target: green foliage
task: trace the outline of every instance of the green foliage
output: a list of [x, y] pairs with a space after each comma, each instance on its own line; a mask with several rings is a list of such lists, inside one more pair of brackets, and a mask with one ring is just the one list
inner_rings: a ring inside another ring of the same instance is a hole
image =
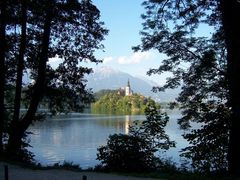
[[[95, 49], [103, 49], [104, 47], [101, 43], [108, 31], [103, 27], [104, 23], [100, 21], [100, 11], [89, 1], [65, 1], [59, 0], [45, 1], [30, 1], [26, 0], [27, 14], [26, 22], [27, 27], [26, 32], [26, 47], [24, 50], [24, 68], [23, 72], [27, 72], [28, 76], [33, 83], [25, 82], [21, 84], [25, 87], [27, 95], [21, 96], [27, 100], [26, 104], [30, 104], [35, 88], [36, 83], [39, 78], [39, 71], [45, 71], [44, 77], [40, 78], [45, 79], [44, 86], [42, 86], [42, 97], [45, 105], [54, 113], [59, 112], [64, 112], [73, 110], [78, 111], [82, 110], [85, 104], [92, 102], [93, 99], [91, 90], [86, 89], [86, 80], [83, 76], [92, 72], [91, 68], [82, 66], [81, 62], [88, 60], [91, 62], [98, 63], [102, 61], [95, 58], [94, 53]], [[8, 17], [6, 20], [7, 25], [6, 34], [7, 34], [6, 41], [6, 65], [6, 83], [16, 87], [15, 84], [17, 76], [16, 71], [18, 55], [20, 50], [21, 30], [22, 2], [17, 2], [7, 1], [7, 11]], [[57, 66], [51, 67], [47, 62], [45, 69], [39, 69], [39, 62], [43, 61], [41, 57], [44, 29], [45, 22], [48, 17], [51, 20], [50, 32], [48, 48], [47, 61], [52, 60], [49, 58], [59, 58], [61, 63]], [[47, 17], [47, 15], [49, 8], [51, 12]]]
[[93, 112], [103, 113], [129, 114], [139, 113], [143, 114], [147, 103], [148, 102], [152, 99], [148, 99], [143, 96], [139, 94], [134, 94], [130, 96], [122, 96], [116, 93], [118, 92], [114, 91], [113, 92], [107, 93], [100, 97], [96, 102], [92, 104], [91, 108]]
[[74, 162], [69, 162], [65, 161], [61, 164], [59, 163], [52, 164], [54, 165], [47, 168], [51, 168], [64, 169], [69, 170], [75, 170], [79, 171], [82, 170], [80, 166], [76, 164], [72, 163]]
[[101, 97], [110, 93], [117, 93], [117, 90], [104, 89], [102, 90], [101, 90], [97, 92], [94, 93], [94, 97], [95, 101], [98, 101]]
[[[142, 44], [134, 48], [136, 50], [144, 50], [155, 49], [160, 53], [167, 55], [167, 58], [163, 60], [161, 65], [157, 68], [148, 70], [148, 74], [160, 74], [166, 72], [171, 72], [172, 76], [168, 78], [165, 86], [153, 88], [156, 92], [164, 90], [168, 88], [175, 88], [181, 86], [182, 91], [177, 99], [178, 103], [181, 104], [182, 116], [179, 120], [180, 127], [186, 130], [191, 129], [183, 135], [190, 143], [189, 147], [182, 150], [182, 156], [190, 158], [194, 169], [200, 171], [208, 172], [211, 171], [226, 171], [228, 162], [227, 157], [230, 123], [229, 119], [230, 113], [228, 91], [226, 75], [227, 64], [226, 49], [224, 38], [223, 28], [221, 22], [220, 1], [190, 1], [186, 0], [180, 1], [166, 1], [168, 0], [158, 1], [146, 0], [143, 4], [147, 12], [142, 17], [144, 21], [142, 35]], [[213, 25], [215, 29], [204, 37], [197, 34], [202, 26], [207, 26], [211, 30]], [[194, 123], [198, 123], [202, 126], [197, 129], [191, 128]]]
[[167, 134], [165, 134], [164, 128], [168, 121], [168, 116], [164, 113], [160, 113], [156, 106], [156, 103], [153, 101], [149, 101], [145, 110], [146, 116], [146, 120], [141, 123], [137, 122], [133, 126], [129, 127], [129, 134], [118, 134], [110, 135], [106, 146], [101, 146], [98, 150], [97, 159], [101, 161], [102, 165], [107, 169], [117, 171], [121, 171], [140, 172], [152, 170], [162, 165], [162, 162], [153, 154], [159, 150], [166, 150], [170, 148], [175, 146], [175, 142], [171, 141], [170, 140]]
[[[96, 6], [90, 1], [82, 0], [78, 1], [76, 0], [66, 1], [60, 0], [12, 1], [10, 0], [0, 4], [4, 6], [4, 15], [1, 10], [0, 27], [4, 26], [3, 33], [1, 28], [1, 43], [5, 43], [5, 48], [0, 48], [1, 60], [1, 67], [4, 67], [4, 78], [1, 84], [2, 88], [0, 94], [4, 96], [4, 102], [8, 108], [0, 108], [8, 111], [0, 114], [10, 113], [8, 122], [5, 118], [3, 123], [8, 123], [7, 132], [7, 150], [9, 157], [23, 147], [25, 147], [22, 140], [29, 125], [42, 116], [37, 115], [37, 111], [40, 105], [44, 105], [52, 113], [75, 111], [81, 111], [85, 105], [90, 103], [93, 99], [91, 90], [86, 88], [86, 80], [84, 76], [92, 72], [91, 68], [84, 67], [82, 62], [86, 61], [96, 63], [102, 62], [94, 56], [94, 51], [105, 48], [101, 42], [108, 31], [104, 28], [104, 23], [100, 21], [100, 13]], [[59, 58], [60, 63], [52, 65], [51, 58]], [[20, 108], [24, 104], [27, 110], [20, 113]], [[24, 83], [23, 78], [26, 74], [29, 79]], [[0, 136], [2, 136], [3, 131], [0, 127]], [[1, 99], [0, 106], [5, 106]], [[0, 126], [4, 126], [1, 120]]]
[[151, 99], [147, 104], [147, 106], [145, 110], [146, 120], [142, 122], [141, 126], [139, 128], [132, 130], [132, 133], [136, 133], [140, 135], [142, 139], [144, 139], [148, 141], [152, 146], [152, 148], [161, 149], [167, 150], [170, 147], [174, 147], [175, 145], [174, 141], [170, 141], [169, 136], [166, 134], [164, 129], [167, 124], [168, 120], [169, 122], [169, 117], [168, 117], [166, 112], [162, 113], [155, 102]]
[[[227, 165], [227, 153], [228, 149], [227, 145], [229, 140], [229, 128], [230, 124], [226, 124], [229, 120], [229, 110], [221, 104], [214, 108], [210, 107], [202, 107], [202, 111], [201, 115], [203, 116], [198, 118], [201, 120], [202, 124], [201, 128], [197, 129], [193, 129], [188, 133], [184, 134], [184, 138], [188, 140], [191, 145], [187, 147], [182, 150], [182, 156], [192, 159], [192, 164], [193, 168], [201, 172], [206, 172], [210, 173], [212, 171], [220, 171], [225, 172]], [[209, 123], [203, 123], [207, 121]], [[205, 106], [205, 104], [201, 105]]]
[[107, 145], [108, 146], [103, 146], [98, 149], [99, 153], [98, 151], [97, 159], [102, 161], [102, 164], [106, 165], [105, 168], [116, 171], [144, 171], [148, 169], [153, 166], [151, 159], [151, 156], [153, 156], [153, 152], [148, 151], [147, 153], [145, 149], [148, 148], [147, 142], [140, 138], [136, 136], [132, 136], [123, 134], [115, 134], [110, 136], [109, 137]]
[[[30, 139], [28, 135], [32, 133], [30, 132], [26, 132], [25, 131], [24, 136], [21, 141], [22, 141], [21, 144], [21, 148], [19, 149], [18, 150], [15, 154], [11, 154], [11, 158], [8, 157], [8, 152], [3, 153], [5, 154], [5, 158], [8, 160], [9, 160], [22, 163], [25, 164], [31, 165], [35, 165], [35, 163], [36, 163], [34, 159], [35, 155], [30, 151], [27, 149], [32, 146], [30, 144]], [[7, 133], [6, 134], [7, 136]]]

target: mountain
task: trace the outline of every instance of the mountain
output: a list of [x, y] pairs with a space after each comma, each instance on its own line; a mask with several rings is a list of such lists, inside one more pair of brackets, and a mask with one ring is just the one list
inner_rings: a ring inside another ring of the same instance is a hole
[[127, 85], [128, 79], [130, 82], [130, 86], [134, 93], [138, 93], [142, 94], [147, 97], [150, 96], [154, 99], [162, 101], [173, 101], [177, 94], [175, 92], [167, 93], [153, 93], [151, 90], [153, 86], [157, 86], [157, 83], [154, 82], [146, 79], [135, 77], [127, 73], [122, 72], [111, 68], [109, 67], [100, 67], [102, 68], [95, 69], [93, 73], [85, 77], [88, 81], [87, 86], [88, 88], [92, 88], [93, 92], [96, 92], [103, 89], [111, 89], [113, 90], [118, 89]]

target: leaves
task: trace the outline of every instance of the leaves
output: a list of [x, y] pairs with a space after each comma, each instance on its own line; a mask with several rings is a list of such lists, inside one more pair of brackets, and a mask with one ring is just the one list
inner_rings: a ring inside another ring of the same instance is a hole
[[131, 96], [123, 96], [117, 93], [117, 90], [113, 90], [115, 91], [106, 91], [106, 94], [102, 94], [104, 95], [98, 99], [95, 103], [93, 103], [91, 107], [94, 112], [107, 113], [116, 113], [125, 114], [144, 113], [144, 110], [148, 101], [152, 100], [150, 99], [148, 99], [143, 96], [139, 94], [134, 94]]
[[[8, 139], [6, 150], [10, 158], [14, 158], [18, 156], [17, 151], [21, 150], [24, 136], [26, 130], [34, 120], [38, 119], [37, 110], [40, 106], [47, 108], [54, 114], [61, 112], [76, 111], [80, 111], [93, 100], [92, 92], [86, 88], [86, 80], [83, 75], [93, 72], [90, 68], [82, 66], [82, 61], [97, 63], [102, 62], [94, 56], [94, 51], [103, 48], [101, 42], [108, 31], [104, 27], [104, 23], [99, 20], [100, 16], [99, 10], [89, 1], [83, 0], [79, 1], [75, 0], [38, 0], [32, 1], [28, 0], [20, 1], [15, 1], [11, 0], [6, 2], [6, 14], [9, 16], [6, 19], [6, 29], [4, 26], [6, 37], [6, 47], [3, 53], [3, 59], [6, 66], [4, 83], [6, 81], [6, 86], [13, 87], [16, 92], [17, 101], [11, 102], [5, 102], [10, 105], [15, 103], [14, 116], [9, 124]], [[51, 68], [52, 62], [48, 62], [56, 57], [61, 58], [62, 62], [55, 68]], [[20, 106], [25, 104], [27, 111], [19, 116]], [[21, 82], [23, 74], [28, 77], [25, 83]], [[8, 94], [7, 89], [3, 87], [1, 94]], [[17, 63], [18, 58], [21, 54], [22, 63]], [[6, 98], [6, 100], [12, 101], [12, 98]], [[19, 80], [16, 88], [16, 79]], [[16, 73], [16, 69], [19, 69], [19, 73]]]
[[[176, 0], [178, 1], [169, 0], [155, 1], [149, 0], [142, 3], [146, 10], [143, 16], [142, 44], [137, 46], [135, 50], [147, 51], [154, 48], [168, 57], [160, 61], [160, 67], [149, 69], [148, 75], [157, 74], [161, 74], [165, 72], [171, 72], [172, 76], [167, 79], [166, 84], [161, 87], [154, 87], [154, 92], [163, 91], [168, 88], [175, 88], [180, 86], [182, 90], [177, 100], [181, 105], [182, 116], [178, 121], [181, 128], [185, 130], [190, 129], [190, 133], [183, 135], [189, 141], [190, 146], [185, 148], [182, 155], [192, 160], [193, 167], [197, 170], [210, 172], [208, 171], [222, 170], [227, 168], [227, 157], [226, 159], [229, 128], [229, 115], [230, 111], [228, 105], [228, 90], [226, 78], [226, 50], [221, 22], [221, 14], [219, 10], [219, 1], [200, 1]], [[206, 27], [211, 30], [214, 25], [214, 31], [199, 36], [197, 32], [205, 31], [201, 27]], [[202, 127], [195, 129], [191, 129], [194, 123], [200, 123]], [[220, 108], [223, 113], [219, 112]], [[218, 159], [217, 154], [220, 155]]]
[[164, 129], [168, 121], [168, 116], [164, 113], [159, 112], [159, 108], [153, 100], [150, 100], [147, 104], [145, 111], [146, 119], [142, 123], [135, 121], [133, 125], [129, 127], [129, 134], [115, 134], [108, 137], [107, 145], [98, 148], [97, 159], [101, 161], [102, 165], [106, 168], [111, 170], [137, 172], [147, 171], [155, 168], [161, 164], [161, 160], [157, 159], [154, 154], [156, 152], [160, 150], [166, 150], [171, 147], [175, 147], [175, 142], [170, 140]]

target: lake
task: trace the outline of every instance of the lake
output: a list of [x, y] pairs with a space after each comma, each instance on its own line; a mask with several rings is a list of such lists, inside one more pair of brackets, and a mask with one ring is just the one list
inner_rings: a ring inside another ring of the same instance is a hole
[[[42, 122], [37, 122], [32, 126], [28, 130], [34, 134], [29, 135], [31, 140], [30, 145], [33, 147], [28, 149], [35, 154], [35, 160], [43, 165], [53, 165], [54, 163], [71, 162], [74, 164], [78, 164], [84, 169], [92, 167], [100, 163], [96, 159], [97, 148], [102, 145], [106, 144], [108, 136], [115, 133], [128, 133], [128, 126], [135, 120], [145, 120], [145, 115], [107, 115], [84, 113], [73, 113], [68, 115], [59, 115], [55, 117], [49, 118]], [[179, 150], [187, 145], [187, 142], [181, 137], [182, 131], [179, 130], [176, 119], [180, 117], [180, 112], [175, 110], [169, 112], [170, 119], [165, 131], [169, 134], [171, 139], [177, 142], [177, 148], [171, 148], [167, 153], [161, 153], [161, 157], [172, 157], [172, 160], [178, 163], [180, 161], [179, 156]]]

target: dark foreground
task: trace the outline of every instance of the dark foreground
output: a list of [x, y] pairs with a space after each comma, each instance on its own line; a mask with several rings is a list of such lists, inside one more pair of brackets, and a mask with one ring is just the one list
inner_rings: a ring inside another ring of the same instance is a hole
[[58, 169], [38, 170], [34, 170], [29, 168], [25, 168], [17, 165], [7, 164], [9, 163], [0, 162], [0, 180], [4, 180], [4, 166], [6, 165], [8, 166], [9, 180], [84, 180], [83, 176], [86, 176], [86, 180], [155, 180], [152, 178], [143, 178], [126, 176], [113, 174], [92, 172], [77, 172], [65, 170]]

